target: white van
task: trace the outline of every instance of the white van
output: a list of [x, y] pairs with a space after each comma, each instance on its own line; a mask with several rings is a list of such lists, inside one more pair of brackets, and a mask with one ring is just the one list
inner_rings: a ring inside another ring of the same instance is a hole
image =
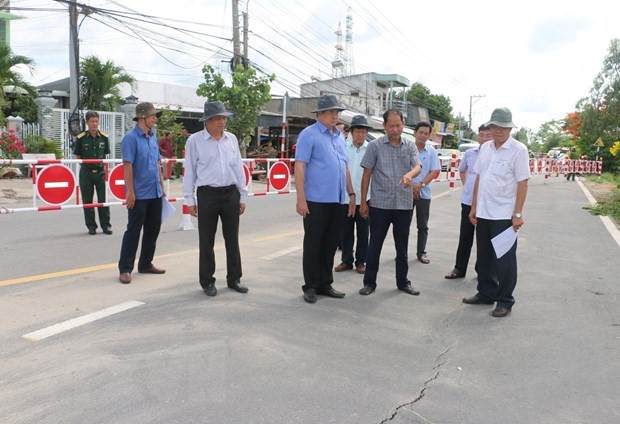
[[461, 154], [462, 157], [466, 151], [472, 148], [475, 148], [480, 146], [480, 143], [476, 142], [472, 143], [463, 143], [458, 146], [458, 149]]

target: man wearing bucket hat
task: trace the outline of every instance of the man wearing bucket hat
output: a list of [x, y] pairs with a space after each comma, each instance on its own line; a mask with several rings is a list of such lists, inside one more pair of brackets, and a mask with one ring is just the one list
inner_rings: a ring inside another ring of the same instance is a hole
[[136, 127], [124, 135], [122, 142], [122, 156], [126, 196], [126, 206], [128, 210], [128, 224], [122, 240], [121, 251], [118, 266], [120, 273], [119, 279], [122, 284], [131, 284], [131, 273], [133, 269], [141, 231], [144, 230], [140, 255], [138, 263], [138, 272], [142, 273], [163, 274], [165, 270], [154, 266], [152, 262], [161, 225], [162, 203], [162, 197], [166, 195], [164, 188], [164, 182], [159, 165], [160, 155], [157, 137], [153, 129], [157, 121], [159, 112], [151, 103], [143, 102], [136, 105], [136, 114], [133, 119], [136, 123]]
[[[493, 111], [490, 121], [484, 125], [490, 126], [493, 140], [480, 146], [479, 156], [472, 170], [477, 174], [469, 219], [476, 228], [478, 282], [476, 295], [462, 299], [465, 304], [492, 304], [496, 301], [496, 307], [490, 314], [495, 317], [504, 317], [510, 313], [515, 302], [513, 294], [517, 282], [516, 233], [524, 223], [522, 214], [530, 175], [528, 150], [526, 146], [510, 136], [512, 128], [516, 127], [512, 120], [512, 114], [508, 108], [498, 108]], [[509, 241], [502, 244], [512, 244], [506, 253], [496, 251], [504, 235]]]
[[344, 110], [334, 95], [324, 95], [319, 97], [316, 110], [317, 122], [306, 128], [300, 133], [297, 143], [295, 169], [295, 183], [297, 195], [296, 212], [303, 217], [304, 233], [303, 254], [304, 300], [308, 303], [316, 303], [318, 294], [336, 298], [343, 298], [346, 294], [332, 289], [334, 257], [339, 239], [342, 219], [342, 204], [348, 199], [348, 213], [351, 217], [355, 212], [355, 196], [347, 164], [347, 157], [343, 135], [336, 127], [340, 111]]
[[[205, 102], [203, 115], [199, 121], [204, 122], [204, 129], [190, 136], [186, 144], [186, 153], [184, 167], [183, 193], [190, 215], [198, 218], [199, 240], [199, 283], [207, 296], [217, 296], [214, 276], [216, 269], [214, 247], [215, 237], [219, 219], [222, 223], [222, 231], [225, 242], [227, 273], [226, 278], [228, 287], [240, 293], [248, 293], [248, 288], [241, 283], [242, 269], [239, 245], [239, 225], [240, 217], [244, 212], [248, 191], [246, 187], [242, 161], [238, 141], [235, 135], [225, 130], [228, 118], [234, 114], [227, 111], [221, 101]], [[196, 187], [196, 199], [193, 193]]]
[[[355, 216], [348, 216], [348, 202], [343, 204], [343, 220], [341, 232], [341, 244], [342, 248], [341, 263], [333, 270], [340, 272], [353, 269], [355, 264], [356, 272], [364, 275], [366, 258], [368, 246], [368, 221], [359, 215], [359, 211], [361, 200], [361, 181], [363, 169], [360, 165], [366, 151], [368, 144], [366, 137], [369, 130], [373, 129], [368, 123], [365, 115], [356, 115], [352, 119], [349, 129], [352, 136], [352, 141], [347, 142], [346, 149], [348, 157], [348, 168], [355, 194], [356, 204]], [[353, 247], [355, 239], [354, 232], [357, 231], [357, 240], [354, 257]]]

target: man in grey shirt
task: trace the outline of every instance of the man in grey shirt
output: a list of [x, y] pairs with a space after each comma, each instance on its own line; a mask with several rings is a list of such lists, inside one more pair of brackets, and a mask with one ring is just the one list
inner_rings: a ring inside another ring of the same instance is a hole
[[[389, 109], [383, 115], [384, 127], [386, 135], [370, 142], [361, 164], [364, 169], [362, 178], [360, 215], [365, 218], [370, 217], [370, 237], [364, 281], [364, 287], [358, 292], [362, 295], [369, 295], [375, 291], [380, 255], [385, 238], [391, 223], [393, 227], [393, 234], [396, 251], [396, 284], [399, 290], [412, 295], [418, 295], [420, 291], [414, 290], [408, 278], [408, 248], [409, 230], [412, 218], [413, 200], [412, 180], [421, 172], [421, 168], [417, 149], [413, 143], [401, 137], [404, 126], [404, 118], [399, 109]], [[366, 199], [372, 176], [370, 204]]]

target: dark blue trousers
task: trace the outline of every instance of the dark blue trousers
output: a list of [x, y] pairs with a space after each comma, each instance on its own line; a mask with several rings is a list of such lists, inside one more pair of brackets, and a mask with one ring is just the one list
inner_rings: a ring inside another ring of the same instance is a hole
[[369, 207], [370, 231], [370, 236], [364, 281], [364, 286], [376, 287], [376, 281], [379, 268], [380, 256], [384, 241], [390, 226], [392, 224], [394, 242], [396, 251], [396, 284], [398, 288], [403, 288], [410, 283], [407, 276], [408, 272], [408, 244], [410, 228], [412, 217], [412, 210], [400, 210], [384, 209]]
[[[360, 206], [356, 205], [355, 217], [348, 217], [348, 205], [342, 205], [343, 213], [343, 218], [341, 234], [342, 258], [342, 262], [356, 266], [365, 264], [367, 255], [368, 245], [368, 231], [369, 225], [368, 221], [360, 216], [359, 212]], [[355, 243], [355, 230], [358, 242]], [[355, 255], [354, 254], [353, 245], [355, 244]]]
[[136, 200], [133, 208], [128, 210], [128, 222], [126, 230], [123, 237], [119, 262], [118, 265], [120, 273], [131, 272], [133, 271], [136, 254], [142, 229], [144, 229], [141, 250], [138, 265], [138, 272], [151, 267], [156, 247], [156, 243], [160, 230], [161, 225], [162, 203], [162, 198], [154, 198], [156, 199]]
[[[469, 214], [471, 210], [471, 205], [461, 204], [461, 216], [460, 229], [459, 242], [456, 255], [455, 269], [459, 271], [464, 275], [466, 274], [473, 244], [476, 227], [469, 221]], [[477, 271], [477, 264], [476, 269]]]
[[480, 297], [489, 300], [497, 302], [497, 306], [511, 308], [515, 302], [513, 294], [517, 281], [517, 260], [516, 256], [517, 244], [516, 240], [512, 247], [505, 255], [498, 259], [492, 245], [491, 239], [513, 225], [511, 220], [490, 220], [478, 218], [476, 231], [477, 251], [478, 284], [477, 287]]
[[303, 220], [304, 229], [303, 252], [303, 266], [304, 284], [301, 290], [314, 289], [320, 289], [333, 283], [333, 273], [334, 257], [340, 237], [340, 231], [342, 219], [342, 206], [338, 203], [322, 203], [307, 201], [309, 213]]

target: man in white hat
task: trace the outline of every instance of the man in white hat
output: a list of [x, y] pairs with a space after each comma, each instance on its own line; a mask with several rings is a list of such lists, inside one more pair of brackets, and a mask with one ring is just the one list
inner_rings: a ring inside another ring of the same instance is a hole
[[318, 122], [306, 128], [300, 133], [297, 143], [295, 167], [295, 182], [297, 197], [296, 212], [303, 217], [304, 232], [303, 249], [303, 268], [304, 284], [302, 288], [306, 303], [316, 303], [318, 294], [334, 298], [343, 298], [346, 294], [335, 290], [332, 286], [334, 257], [339, 239], [342, 219], [342, 203], [348, 199], [350, 217], [355, 213], [355, 196], [347, 164], [347, 157], [343, 135], [336, 127], [340, 111], [344, 110], [334, 95], [324, 95], [319, 98], [316, 111]]
[[[228, 119], [233, 114], [227, 111], [221, 101], [205, 102], [203, 115], [199, 120], [204, 123], [204, 130], [191, 135], [187, 141], [184, 166], [183, 195], [188, 206], [189, 214], [198, 218], [199, 236], [199, 282], [207, 296], [217, 296], [214, 273], [216, 269], [214, 247], [215, 237], [219, 219], [222, 223], [222, 230], [225, 243], [227, 272], [226, 279], [228, 287], [240, 293], [247, 293], [249, 288], [241, 283], [242, 269], [239, 242], [239, 227], [240, 217], [244, 212], [248, 193], [238, 141], [235, 135], [225, 130]], [[196, 199], [193, 193], [197, 186]]]
[[138, 273], [164, 274], [165, 270], [154, 266], [152, 262], [161, 225], [162, 199], [166, 195], [164, 187], [164, 180], [159, 165], [160, 155], [157, 137], [152, 127], [157, 123], [159, 111], [150, 103], [144, 102], [136, 105], [136, 114], [133, 120], [137, 122], [135, 127], [125, 135], [122, 141], [122, 156], [126, 196], [126, 206], [128, 210], [128, 225], [123, 237], [118, 267], [120, 272], [119, 281], [124, 284], [131, 283], [136, 253], [140, 239], [140, 232], [144, 229], [138, 267]]
[[[515, 301], [513, 294], [517, 281], [516, 232], [524, 225], [523, 210], [530, 175], [528, 150], [526, 146], [510, 136], [512, 128], [517, 127], [512, 121], [512, 114], [508, 108], [498, 108], [493, 111], [490, 121], [484, 125], [490, 126], [493, 140], [480, 146], [479, 156], [472, 170], [477, 174], [469, 219], [476, 227], [478, 282], [476, 295], [462, 299], [465, 304], [492, 304], [496, 302], [496, 307], [490, 314], [495, 317], [504, 317], [510, 313]], [[499, 239], [491, 240], [500, 235], [509, 241], [498, 243]], [[510, 247], [506, 253], [501, 252], [500, 244]]]

